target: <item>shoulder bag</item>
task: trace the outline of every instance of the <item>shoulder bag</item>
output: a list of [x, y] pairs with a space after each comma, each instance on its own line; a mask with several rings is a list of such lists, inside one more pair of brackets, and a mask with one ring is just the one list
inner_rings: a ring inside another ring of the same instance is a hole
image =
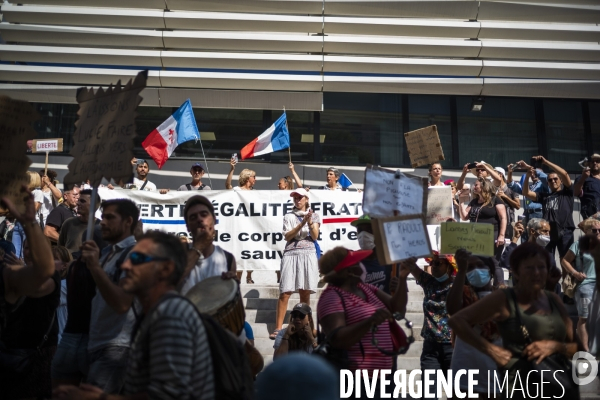
[[[307, 239], [312, 241], [314, 245], [316, 250], [316, 254], [317, 260], [320, 259], [321, 255], [321, 250], [318, 240], [313, 240], [309, 232], [309, 234], [307, 237]], [[297, 217], [301, 224], [302, 222], [302, 218], [298, 216]]]
[[[541, 372], [544, 371], [549, 379], [544, 381], [546, 392], [555, 394], [564, 393], [562, 398], [569, 399], [579, 399], [579, 386], [574, 382], [572, 374], [572, 365], [565, 355], [559, 353], [555, 353], [543, 359], [539, 364], [534, 360], [530, 361], [524, 360], [528, 363], [527, 368], [530, 371], [537, 371], [537, 375], [541, 378]], [[511, 295], [515, 308], [515, 315], [523, 336], [527, 345], [533, 343], [527, 329], [521, 319], [521, 312], [518, 305], [514, 291], [510, 289]], [[522, 380], [527, 387], [528, 393], [537, 393], [539, 389], [540, 381], [536, 379]], [[552, 310], [553, 309], [552, 300], [548, 298]]]

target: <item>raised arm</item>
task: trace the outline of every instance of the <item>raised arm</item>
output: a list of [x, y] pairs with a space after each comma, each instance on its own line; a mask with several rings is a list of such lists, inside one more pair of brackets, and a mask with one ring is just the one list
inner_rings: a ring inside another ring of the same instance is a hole
[[16, 268], [6, 267], [4, 272], [6, 296], [13, 296], [17, 297], [24, 296], [36, 293], [41, 286], [52, 276], [55, 270], [55, 266], [50, 245], [47, 239], [44, 235], [39, 225], [35, 222], [36, 216], [33, 196], [26, 186], [22, 186], [21, 191], [24, 195], [25, 210], [22, 214], [10, 199], [5, 197], [1, 200], [7, 207], [11, 213], [22, 226], [29, 244], [32, 261], [32, 265], [18, 266]]
[[133, 295], [127, 293], [117, 284], [113, 283], [111, 279], [99, 263], [99, 249], [94, 241], [90, 240], [83, 243], [82, 248], [82, 258], [86, 263], [87, 267], [93, 278], [100, 293], [108, 305], [116, 312], [120, 314], [126, 313], [130, 309], [133, 299]]
[[463, 305], [463, 296], [464, 286], [468, 264], [468, 259], [471, 253], [464, 249], [458, 249], [455, 254], [455, 258], [458, 270], [446, 299], [446, 307], [448, 314], [453, 315], [462, 309]]
[[62, 196], [62, 194], [60, 190], [52, 183], [48, 177], [49, 176], [46, 176], [42, 177], [42, 180], [51, 191], [53, 196], [57, 202], [58, 201], [59, 201]]
[[572, 182], [568, 173], [561, 167], [547, 160], [542, 156], [536, 156], [535, 158], [539, 161], [546, 165], [557, 174], [563, 184], [565, 188], [569, 188], [572, 186]]
[[303, 186], [303, 184], [296, 172], [294, 168], [293, 162], [292, 164], [290, 161], [289, 166], [289, 168], [291, 172], [292, 176], [296, 183], [296, 185], [298, 188], [302, 188]]
[[457, 183], [457, 191], [459, 191], [463, 189], [466, 176], [469, 171], [468, 167], [469, 163], [468, 163], [464, 165], [462, 173]]
[[533, 171], [533, 167], [531, 167], [527, 172], [522, 187], [522, 194], [527, 198], [535, 202], [538, 202], [538, 198], [537, 193], [534, 192], [529, 189], [529, 182], [531, 178]]
[[574, 196], [579, 197], [583, 196], [583, 186], [586, 179], [590, 177], [591, 173], [591, 169], [587, 168], [582, 171], [582, 173], [580, 177], [576, 182], [573, 187]]
[[233, 174], [235, 169], [235, 165], [238, 163], [232, 158], [230, 162], [230, 166], [231, 166], [230, 170], [226, 179], [225, 188], [229, 190], [232, 189], [233, 189], [232, 182]]
[[487, 164], [482, 163], [478, 163], [475, 168], [483, 168], [487, 171], [488, 175], [492, 177], [494, 185], [498, 188], [502, 183], [502, 181], [500, 176], [492, 167], [487, 165]]

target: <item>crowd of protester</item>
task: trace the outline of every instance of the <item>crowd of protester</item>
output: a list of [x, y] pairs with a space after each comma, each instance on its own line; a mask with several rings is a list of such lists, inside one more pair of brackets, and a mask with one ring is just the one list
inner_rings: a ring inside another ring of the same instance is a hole
[[[29, 184], [22, 188], [24, 211], [6, 198], [2, 200], [4, 220], [0, 225], [0, 392], [5, 399], [38, 398], [83, 399], [151, 398], [198, 399], [288, 397], [280, 388], [285, 379], [307, 380], [307, 398], [336, 398], [336, 391], [322, 381], [337, 375], [336, 369], [365, 370], [370, 377], [379, 369], [397, 369], [398, 354], [404, 354], [412, 342], [396, 321], [406, 317], [409, 275], [423, 289], [421, 370], [432, 369], [445, 373], [458, 368], [508, 372], [509, 385], [501, 391], [511, 390], [516, 374], [526, 374], [535, 362], [550, 358], [563, 365], [580, 349], [600, 357], [600, 288], [595, 277], [600, 267], [600, 154], [594, 154], [574, 183], [564, 169], [541, 156], [531, 158], [533, 166], [521, 161], [504, 169], [481, 161], [465, 165], [458, 182], [443, 179], [443, 168], [438, 162], [429, 167], [429, 186], [451, 186], [456, 217], [468, 222], [490, 224], [497, 249], [493, 257], [476, 256], [461, 248], [453, 256], [434, 253], [423, 268], [412, 258], [393, 265], [379, 264], [370, 216], [365, 214], [351, 223], [357, 234], [357, 250], [337, 247], [322, 254], [318, 245], [321, 217], [309, 208], [310, 189], [303, 184], [290, 162], [290, 175], [278, 179], [278, 190], [289, 190], [295, 207], [282, 220], [286, 243], [278, 276], [279, 289], [273, 338], [275, 362], [260, 374], [264, 362], [253, 343], [252, 327], [244, 320], [241, 332], [231, 330], [200, 313], [186, 295], [201, 282], [215, 277], [239, 283], [241, 276], [234, 256], [214, 243], [216, 218], [212, 202], [196, 193], [186, 202], [183, 213], [191, 244], [163, 232], [143, 232], [138, 207], [131, 200], [92, 201], [93, 191], [75, 186], [58, 190], [55, 171], [28, 172]], [[136, 177], [122, 188], [166, 192], [148, 180], [150, 168], [145, 160], [133, 159]], [[241, 170], [236, 188], [231, 185], [237, 161], [232, 159], [225, 189], [252, 190], [257, 178], [254, 170]], [[205, 166], [195, 162], [190, 168], [191, 182], [177, 188], [181, 191], [212, 189], [202, 181]], [[341, 190], [339, 169], [332, 167], [326, 170], [326, 184], [316, 190]], [[581, 198], [582, 238], [575, 242], [574, 197]], [[314, 314], [310, 304], [320, 279], [327, 285], [320, 297]], [[101, 218], [87, 231], [92, 202], [101, 208]], [[301, 297], [283, 327], [290, 296], [297, 291]], [[574, 304], [578, 318], [574, 326], [564, 304]], [[515, 168], [526, 171], [520, 182], [512, 181]], [[485, 398], [488, 388], [483, 381], [474, 390]], [[519, 195], [524, 197], [524, 219], [516, 219], [521, 206]], [[579, 396], [578, 388], [568, 387], [570, 399]], [[469, 172], [477, 179], [468, 187], [465, 181]], [[459, 380], [460, 389], [466, 389], [466, 380]], [[249, 270], [246, 283], [254, 283]]]

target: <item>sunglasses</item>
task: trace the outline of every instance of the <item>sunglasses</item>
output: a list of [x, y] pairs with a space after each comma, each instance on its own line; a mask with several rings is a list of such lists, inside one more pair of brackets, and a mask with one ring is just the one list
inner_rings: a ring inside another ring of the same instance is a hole
[[477, 172], [481, 172], [486, 170], [485, 169], [476, 169]]
[[170, 258], [160, 257], [156, 257], [152, 256], [139, 252], [131, 252], [128, 257], [132, 265], [138, 265], [154, 261], [168, 261], [169, 259]]
[[299, 312], [292, 312], [291, 314], [291, 318], [294, 319], [304, 319], [305, 315]]
[[591, 232], [595, 234], [599, 234], [600, 233], [600, 229], [597, 229], [593, 228], [592, 227]]
[[559, 178], [547, 178], [547, 180], [551, 182], [555, 181], [559, 181]]

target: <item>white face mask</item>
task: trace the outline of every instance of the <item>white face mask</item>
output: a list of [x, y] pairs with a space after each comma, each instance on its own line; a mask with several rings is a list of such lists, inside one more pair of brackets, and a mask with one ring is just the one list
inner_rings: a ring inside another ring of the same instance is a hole
[[550, 236], [548, 235], [541, 235], [536, 238], [536, 243], [541, 246], [544, 247], [546, 247], [550, 242]]
[[365, 231], [361, 231], [357, 236], [359, 246], [360, 246], [361, 250], [371, 250], [375, 248], [375, 246], [374, 235]]

